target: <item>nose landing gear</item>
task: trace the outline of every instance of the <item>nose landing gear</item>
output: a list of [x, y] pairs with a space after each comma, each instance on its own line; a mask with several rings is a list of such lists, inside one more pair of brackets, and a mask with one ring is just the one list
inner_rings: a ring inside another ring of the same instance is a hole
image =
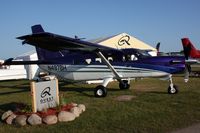
[[170, 84], [168, 88], [168, 94], [174, 94], [178, 93], [178, 87], [177, 86], [173, 84], [172, 77], [172, 75], [169, 75], [169, 78]]

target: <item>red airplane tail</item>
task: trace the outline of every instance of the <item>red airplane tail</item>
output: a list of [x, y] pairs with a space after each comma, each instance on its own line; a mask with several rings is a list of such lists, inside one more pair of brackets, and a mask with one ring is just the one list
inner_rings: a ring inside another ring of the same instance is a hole
[[182, 42], [184, 53], [186, 59], [188, 59], [188, 57], [195, 58], [200, 58], [200, 50], [197, 50], [194, 46], [189, 39], [190, 38], [182, 38], [182, 40], [181, 38]]

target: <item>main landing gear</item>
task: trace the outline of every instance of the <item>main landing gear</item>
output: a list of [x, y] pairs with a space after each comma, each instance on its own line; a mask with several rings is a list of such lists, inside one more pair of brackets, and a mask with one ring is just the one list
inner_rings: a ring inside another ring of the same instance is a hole
[[[107, 93], [107, 91], [106, 87], [109, 82], [113, 80], [113, 78], [108, 78], [104, 80], [103, 84], [96, 87], [94, 93], [95, 97], [106, 97]], [[170, 84], [168, 88], [168, 94], [174, 94], [178, 93], [178, 88], [177, 86], [173, 84], [172, 77], [172, 75], [169, 75], [169, 80]], [[119, 88], [122, 90], [129, 89], [130, 87], [129, 81], [127, 80], [121, 80], [121, 82], [119, 82]]]
[[128, 80], [122, 80], [119, 84], [119, 88], [122, 90], [129, 89], [130, 88], [130, 84]]
[[178, 87], [177, 86], [173, 84], [172, 77], [172, 75], [169, 75], [169, 78], [170, 84], [168, 88], [168, 94], [174, 94], [178, 93]]
[[[106, 97], [107, 93], [107, 91], [106, 87], [109, 82], [113, 80], [112, 78], [107, 78], [109, 79], [105, 79], [103, 83], [103, 85], [100, 85], [96, 87], [94, 93], [95, 97]], [[129, 81], [127, 80], [122, 80], [119, 84], [119, 88], [122, 90], [129, 89], [130, 87]]]
[[100, 85], [96, 87], [94, 93], [95, 97], [106, 97], [107, 93], [107, 91], [106, 87], [102, 86], [104, 85]]

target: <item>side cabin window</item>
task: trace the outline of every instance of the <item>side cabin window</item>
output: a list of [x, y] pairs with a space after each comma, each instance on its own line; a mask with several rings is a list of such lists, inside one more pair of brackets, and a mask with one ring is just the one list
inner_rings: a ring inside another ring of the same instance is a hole
[[95, 58], [95, 62], [98, 63], [102, 63], [101, 58]]
[[72, 63], [75, 65], [79, 65], [90, 64], [92, 60], [90, 59], [76, 59], [72, 60]]
[[76, 60], [78, 59], [74, 60], [73, 61], [74, 66], [75, 65], [79, 65], [80, 64], [80, 60]]
[[128, 54], [124, 56], [123, 57], [123, 61], [134, 61], [138, 59], [134, 54]]
[[91, 64], [92, 60], [91, 59], [87, 59], [85, 60], [86, 64]]
[[111, 62], [113, 62], [113, 57], [108, 57], [108, 61]]
[[93, 59], [85, 59], [86, 64], [98, 63], [102, 63], [101, 58], [97, 58]]
[[133, 54], [132, 56], [131, 54], [131, 60], [134, 61], [139, 59]]
[[87, 59], [79, 60], [80, 59], [73, 60], [73, 64], [76, 65], [81, 65], [85, 64], [88, 65], [94, 63], [102, 63], [101, 58], [97, 58], [93, 59], [89, 58], [85, 58]]
[[[95, 60], [91, 59], [87, 58], [89, 59], [85, 59], [85, 63], [87, 64], [98, 63], [102, 63], [102, 59], [101, 58], [97, 58], [93, 59]], [[107, 59], [109, 62], [113, 62], [113, 57], [107, 57]]]
[[[72, 60], [72, 62], [74, 65], [78, 65], [87, 64], [85, 65], [94, 64], [99, 64], [103, 63], [102, 59], [98, 57], [88, 58], [89, 57], [83, 58], [79, 57], [81, 58], [76, 57], [78, 58]], [[122, 58], [125, 62], [125, 58], [129, 60], [134, 60], [132, 59], [136, 56], [131, 56], [123, 57], [123, 55], [110, 55], [108, 56], [109, 55], [105, 56], [108, 61], [113, 63], [115, 62], [122, 61]]]

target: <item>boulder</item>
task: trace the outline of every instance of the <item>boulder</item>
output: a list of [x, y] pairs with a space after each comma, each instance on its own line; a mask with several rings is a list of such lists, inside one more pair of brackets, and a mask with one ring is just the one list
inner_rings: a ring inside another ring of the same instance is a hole
[[74, 107], [77, 107], [78, 104], [76, 103], [72, 103], [70, 104]]
[[6, 123], [10, 125], [13, 124], [14, 120], [17, 116], [15, 114], [11, 114], [6, 120]]
[[38, 125], [42, 123], [42, 118], [36, 114], [32, 114], [28, 119], [29, 120], [27, 120], [30, 125]]
[[6, 111], [8, 112], [3, 113], [2, 117], [1, 118], [3, 121], [11, 115], [14, 113], [10, 110]]
[[70, 112], [72, 113], [77, 117], [79, 117], [80, 113], [79, 108], [78, 107], [74, 107], [72, 108], [71, 108]]
[[79, 111], [80, 113], [85, 112], [86, 108], [84, 104], [80, 104], [77, 106], [79, 109]]
[[55, 115], [50, 115], [48, 116], [47, 116], [43, 118], [43, 122], [48, 125], [56, 124], [58, 120], [57, 116]]
[[76, 118], [75, 114], [70, 112], [64, 111], [60, 111], [62, 112], [59, 112], [58, 116], [58, 120], [61, 122], [65, 122], [72, 121]]
[[15, 119], [15, 124], [18, 126], [25, 126], [27, 123], [26, 124], [27, 116], [25, 115], [18, 115]]

